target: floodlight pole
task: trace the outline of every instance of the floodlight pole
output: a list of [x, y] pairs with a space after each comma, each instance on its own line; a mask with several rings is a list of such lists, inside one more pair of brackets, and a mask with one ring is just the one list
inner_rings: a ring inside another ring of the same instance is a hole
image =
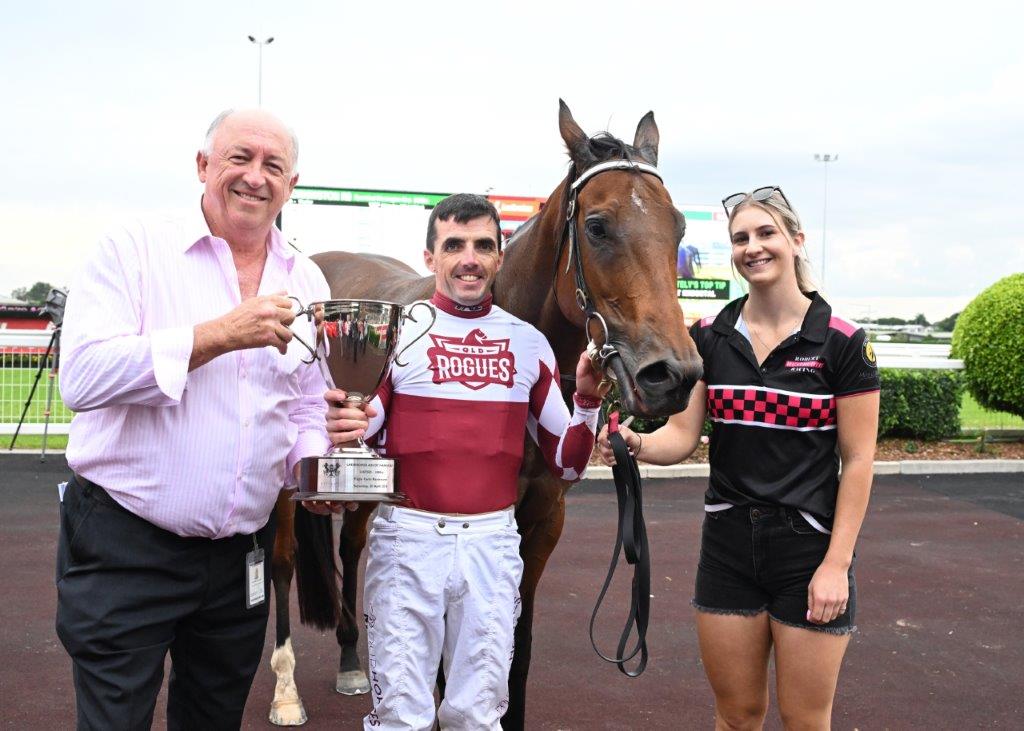
[[274, 37], [268, 37], [264, 40], [259, 40], [250, 34], [248, 37], [249, 41], [258, 46], [258, 106], [262, 107], [262, 51], [264, 46], [273, 42]]
[[839, 157], [838, 154], [815, 154], [813, 159], [824, 164], [823, 216], [822, 245], [821, 280], [821, 288], [824, 289], [826, 276], [826, 245], [827, 223], [827, 201], [828, 179], [828, 167], [829, 163], [838, 161]]

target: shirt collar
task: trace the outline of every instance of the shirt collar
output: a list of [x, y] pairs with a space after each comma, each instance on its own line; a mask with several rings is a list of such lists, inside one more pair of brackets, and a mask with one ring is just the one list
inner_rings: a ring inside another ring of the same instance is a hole
[[493, 301], [493, 296], [489, 294], [483, 301], [476, 305], [464, 305], [456, 302], [436, 290], [431, 298], [430, 302], [443, 311], [451, 315], [458, 317], [471, 319], [486, 316], [490, 312]]
[[736, 323], [743, 306], [748, 298], [748, 294], [726, 305], [715, 319], [712, 326], [713, 331], [719, 334], [727, 336], [734, 332]]
[[[805, 294], [811, 301], [800, 328], [800, 336], [812, 342], [824, 343], [831, 314], [831, 307], [816, 291]], [[744, 305], [748, 298], [748, 294], [728, 304], [716, 318], [712, 327], [714, 332], [726, 336], [735, 331], [735, 326]]]
[[[211, 232], [202, 209], [202, 195], [198, 206], [191, 210], [185, 221], [185, 235], [181, 243], [183, 252], [188, 250], [201, 241], [217, 238]], [[276, 226], [272, 224], [269, 235], [268, 253], [272, 254], [282, 261], [290, 272], [295, 258], [295, 250], [284, 242], [282, 233]]]
[[811, 300], [801, 328], [801, 337], [813, 342], [821, 343], [825, 341], [832, 310], [831, 306], [816, 292], [807, 293]]

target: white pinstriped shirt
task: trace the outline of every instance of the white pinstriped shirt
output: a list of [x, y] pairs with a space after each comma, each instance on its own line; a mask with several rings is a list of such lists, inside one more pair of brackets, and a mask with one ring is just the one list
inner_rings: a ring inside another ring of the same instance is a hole
[[[292, 468], [301, 457], [324, 453], [329, 446], [325, 430], [325, 382], [317, 367], [301, 363], [305, 350], [293, 339], [285, 356], [270, 347], [230, 352], [188, 373], [195, 325], [227, 313], [241, 302], [236, 270], [227, 242], [211, 234], [198, 204], [188, 219], [134, 222], [103, 237], [69, 292], [62, 332], [61, 396], [74, 412], [66, 458], [73, 471], [104, 487], [119, 504], [144, 519], [177, 535], [218, 538], [257, 531], [267, 520], [280, 489], [292, 482]], [[272, 228], [259, 295], [285, 291], [306, 303], [330, 297], [325, 279], [314, 263], [284, 247], [279, 230]]]

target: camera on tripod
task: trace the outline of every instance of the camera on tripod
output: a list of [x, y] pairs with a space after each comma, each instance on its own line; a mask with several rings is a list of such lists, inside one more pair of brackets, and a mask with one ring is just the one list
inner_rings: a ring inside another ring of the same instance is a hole
[[60, 328], [62, 324], [67, 296], [67, 290], [60, 288], [52, 288], [49, 292], [46, 297], [41, 315], [49, 317], [55, 329]]
[[48, 316], [53, 326], [52, 333], [45, 352], [40, 359], [38, 368], [16, 429], [7, 449], [12, 450], [24, 423], [27, 412], [32, 401], [42, 374], [49, 363], [46, 401], [41, 452], [41, 461], [45, 461], [50, 418], [52, 412], [55, 383], [59, 368], [60, 346], [60, 333], [64, 315], [67, 295], [67, 289], [52, 288], [47, 295], [40, 316]]

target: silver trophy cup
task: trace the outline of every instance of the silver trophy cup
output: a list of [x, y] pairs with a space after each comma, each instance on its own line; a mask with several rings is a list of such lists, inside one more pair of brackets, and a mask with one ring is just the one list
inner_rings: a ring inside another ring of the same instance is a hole
[[[428, 311], [430, 318], [424, 329], [409, 345], [425, 335], [433, 324], [436, 314], [432, 306], [421, 301], [406, 309], [393, 302], [337, 299], [314, 303], [300, 312], [308, 317], [315, 332], [314, 358], [318, 361], [328, 387], [342, 389], [347, 393], [346, 405], [357, 405], [371, 399], [391, 366], [401, 355], [395, 350], [405, 321], [418, 323], [412, 313], [421, 306]], [[360, 439], [357, 443], [332, 449], [326, 456], [303, 458], [300, 462], [299, 488], [293, 500], [374, 501], [401, 502], [405, 497], [394, 490], [397, 470], [396, 460], [380, 456]]]

